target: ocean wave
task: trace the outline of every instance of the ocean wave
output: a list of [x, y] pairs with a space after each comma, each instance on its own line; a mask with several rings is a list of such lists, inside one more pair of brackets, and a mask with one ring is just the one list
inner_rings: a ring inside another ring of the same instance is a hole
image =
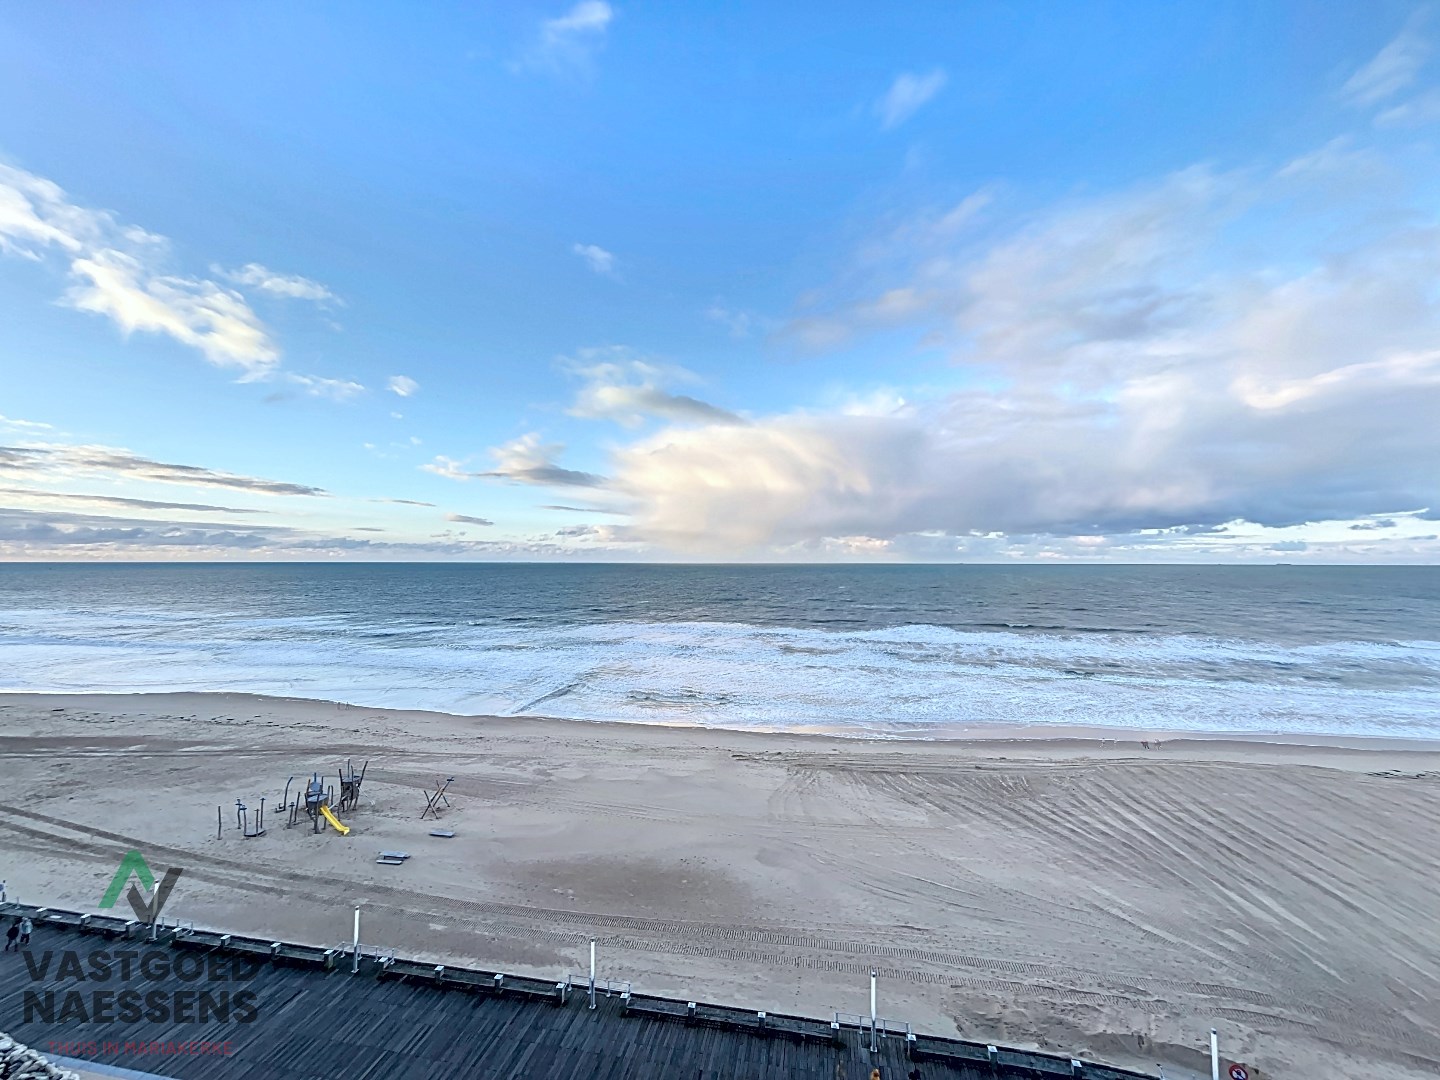
[[992, 723], [1100, 725], [1125, 728], [1440, 737], [1433, 701], [1440, 688], [1440, 641], [1336, 641], [1296, 645], [1242, 639], [1147, 632], [1005, 627], [965, 629], [918, 623], [864, 629], [760, 626], [735, 622], [632, 621], [565, 625], [367, 619], [361, 616], [217, 617], [211, 612], [10, 610], [0, 626], [4, 689], [26, 691], [240, 691], [341, 700], [367, 706], [515, 715], [541, 712], [580, 719], [687, 723], [739, 728], [812, 730], [818, 724], [858, 733], [888, 734]]

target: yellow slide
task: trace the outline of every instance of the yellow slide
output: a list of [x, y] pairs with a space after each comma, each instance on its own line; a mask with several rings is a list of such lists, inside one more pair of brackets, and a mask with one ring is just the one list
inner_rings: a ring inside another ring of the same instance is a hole
[[342, 835], [348, 835], [350, 828], [342, 823], [332, 812], [327, 805], [321, 805], [320, 812], [329, 823]]

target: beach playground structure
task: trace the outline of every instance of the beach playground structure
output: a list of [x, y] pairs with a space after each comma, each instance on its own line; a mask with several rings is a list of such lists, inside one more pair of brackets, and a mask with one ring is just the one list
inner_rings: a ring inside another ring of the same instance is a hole
[[[238, 798], [235, 801], [236, 827], [246, 839], [263, 837], [266, 831], [264, 821], [266, 799], [262, 796], [259, 801], [258, 807], [253, 810], [242, 800]], [[217, 806], [217, 839], [222, 839], [224, 830], [224, 816], [223, 807]]]
[[[335, 803], [335, 788], [326, 786], [316, 771], [291, 802], [290, 787], [296, 777], [291, 777], [287, 782], [282, 805], [289, 809], [287, 828], [299, 824], [302, 811], [311, 823], [313, 832], [318, 833], [328, 825], [333, 826], [342, 835], [347, 835], [351, 829], [340, 821], [332, 808]], [[357, 804], [360, 781], [352, 769], [349, 800], [338, 805], [352, 808]], [[347, 784], [346, 773], [342, 770], [340, 774], [342, 798], [346, 798]]]
[[358, 806], [360, 793], [365, 774], [368, 769], [368, 759], [357, 774], [353, 767], [353, 761], [347, 759], [345, 765], [338, 770], [340, 783], [338, 803], [335, 810], [344, 813], [355, 810]]

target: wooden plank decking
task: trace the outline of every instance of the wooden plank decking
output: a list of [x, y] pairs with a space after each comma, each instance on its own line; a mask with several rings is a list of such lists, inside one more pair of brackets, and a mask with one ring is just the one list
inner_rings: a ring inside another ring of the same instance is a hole
[[[36, 981], [19, 953], [0, 956], [0, 1029], [43, 1052], [53, 1043], [231, 1042], [232, 1056], [159, 1056], [101, 1052], [69, 1055], [186, 1080], [483, 1080], [532, 1077], [538, 1080], [867, 1080], [877, 1065], [884, 1080], [903, 1080], [916, 1068], [925, 1080], [982, 1080], [1000, 1076], [1071, 1077], [1070, 1061], [1024, 1053], [997, 1071], [978, 1046], [926, 1036], [923, 1055], [909, 1058], [905, 1037], [882, 1038], [878, 1054], [868, 1051], [868, 1037], [849, 1029], [836, 1046], [826, 1021], [778, 1017], [770, 1030], [761, 1029], [754, 1014], [704, 1005], [702, 1022], [686, 1022], [686, 1003], [645, 997], [627, 1011], [621, 996], [600, 997], [593, 1012], [579, 992], [562, 1005], [537, 981], [516, 979], [529, 993], [496, 988], [491, 972], [445, 986], [417, 977], [378, 979], [379, 964], [366, 960], [359, 975], [350, 975], [348, 959], [332, 970], [270, 961], [237, 940], [224, 947], [206, 941], [199, 950], [246, 956], [260, 968], [247, 983], [215, 983], [177, 978], [99, 983], [58, 978], [54, 964], [44, 980]], [[145, 991], [253, 990], [258, 1004], [253, 1023], [85, 1022], [24, 1018], [25, 991], [91, 991], [133, 989]], [[156, 949], [192, 964], [195, 947], [178, 949], [137, 940], [108, 940], [62, 919], [37, 923], [33, 952], [76, 950]], [[1094, 1080], [1122, 1080], [1139, 1075], [1088, 1064], [1079, 1075]]]

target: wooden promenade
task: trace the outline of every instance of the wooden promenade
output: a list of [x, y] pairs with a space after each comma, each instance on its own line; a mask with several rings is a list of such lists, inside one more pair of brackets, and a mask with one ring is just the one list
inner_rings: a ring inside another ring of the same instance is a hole
[[[929, 1080], [991, 1080], [998, 1077], [1083, 1077], [1089, 1080], [1138, 1080], [1137, 1072], [902, 1032], [882, 1035], [872, 1055], [870, 1032], [810, 1018], [769, 1016], [724, 1007], [628, 994], [599, 995], [590, 1010], [584, 991], [532, 979], [368, 957], [353, 976], [349, 954], [204, 932], [160, 935], [154, 945], [138, 923], [5, 904], [0, 917], [38, 911], [31, 956], [53, 955], [50, 969], [38, 979], [19, 953], [0, 956], [0, 1030], [35, 1048], [73, 1057], [186, 1080], [483, 1080], [505, 1078], [555, 1080], [868, 1080], [874, 1067], [888, 1080], [919, 1076]], [[71, 991], [88, 1010], [95, 991], [161, 993], [161, 1002], [172, 1008], [179, 992], [252, 991], [254, 1020], [174, 1022], [62, 1019], [58, 1012]], [[87, 968], [95, 951], [115, 957], [121, 950], [161, 954], [151, 980], [134, 971], [130, 980], [91, 981], [59, 970], [64, 953], [77, 953]], [[230, 1043], [229, 1056], [126, 1052], [125, 1044]], [[248, 958], [253, 975], [240, 982], [191, 971], [234, 957]], [[53, 1020], [34, 1007], [26, 1018], [26, 995], [56, 991]], [[162, 971], [184, 956], [182, 971]]]

